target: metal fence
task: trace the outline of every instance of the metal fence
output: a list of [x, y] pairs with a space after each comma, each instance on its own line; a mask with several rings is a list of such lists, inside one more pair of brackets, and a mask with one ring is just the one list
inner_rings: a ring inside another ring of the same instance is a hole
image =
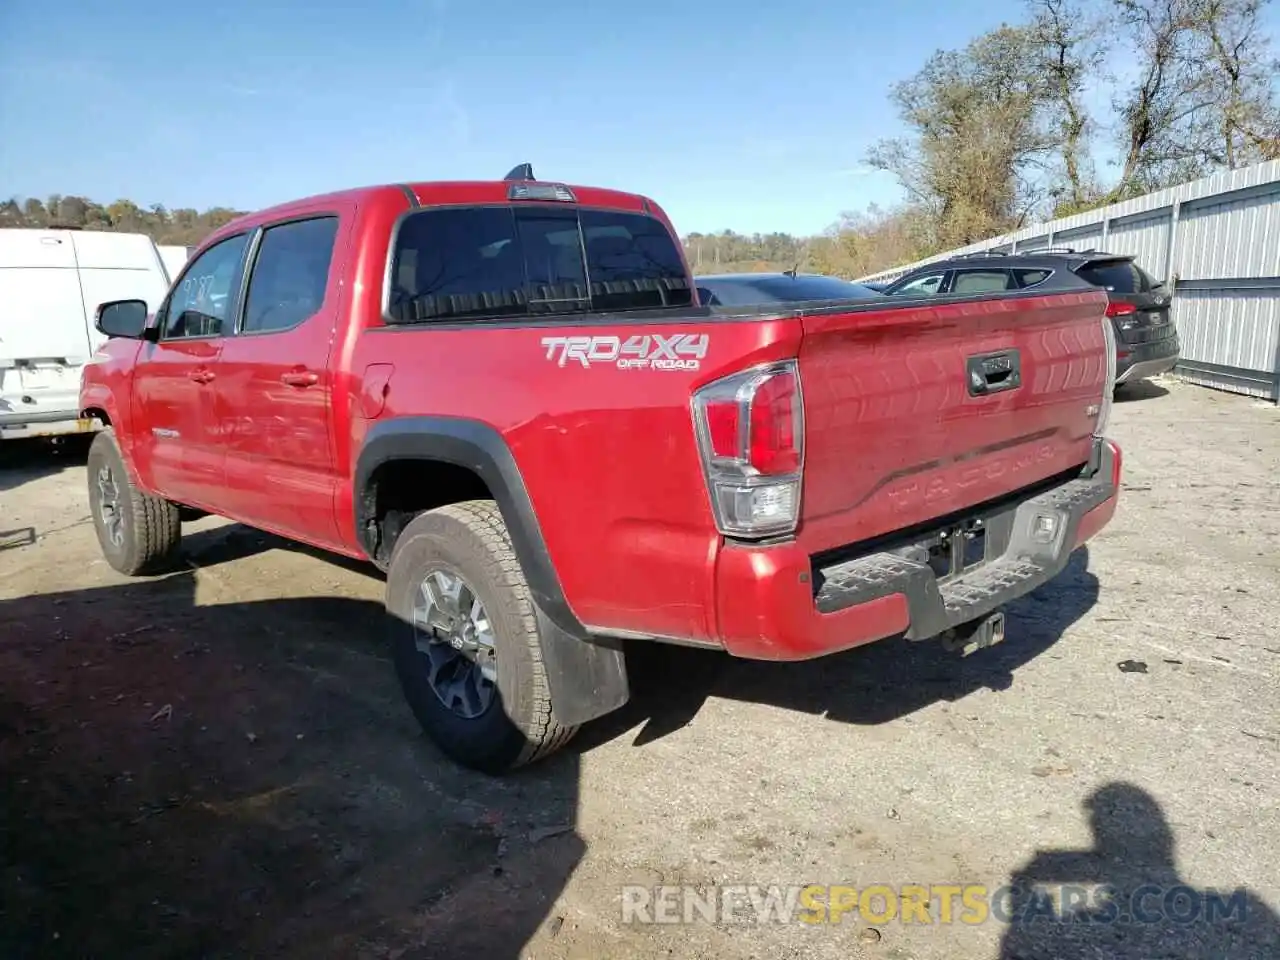
[[1173, 314], [1182, 344], [1182, 356], [1174, 372], [1188, 381], [1280, 402], [1280, 159], [1219, 174], [1109, 206], [1027, 228], [860, 279], [871, 281], [889, 281], [916, 267], [957, 254], [985, 250], [1025, 253], [1055, 245], [1130, 254], [1151, 274], [1165, 280], [1175, 292]]

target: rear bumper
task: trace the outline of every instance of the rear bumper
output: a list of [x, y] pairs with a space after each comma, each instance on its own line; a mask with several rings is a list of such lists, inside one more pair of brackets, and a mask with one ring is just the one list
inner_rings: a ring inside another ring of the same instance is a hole
[[0, 395], [0, 439], [43, 436], [80, 432], [87, 428], [81, 427], [78, 386], [54, 389], [33, 389], [29, 391], [12, 389], [6, 376], [5, 389]]
[[1117, 372], [1116, 383], [1120, 384], [1162, 374], [1173, 368], [1180, 356], [1180, 341], [1174, 336], [1163, 340], [1142, 344], [1129, 345], [1120, 344], [1119, 351], [1127, 351], [1127, 356], [1117, 358]]
[[0, 405], [0, 440], [91, 432], [97, 428], [97, 421], [79, 418], [77, 409], [74, 405], [69, 409], [47, 409], [30, 412], [21, 409], [13, 410], [4, 405]]
[[896, 635], [922, 640], [983, 616], [1052, 579], [1065, 568], [1073, 551], [1103, 528], [1115, 512], [1121, 469], [1121, 451], [1109, 441], [1100, 445], [1098, 469], [1090, 476], [1083, 476], [983, 512], [987, 541], [987, 561], [941, 582], [927, 563], [888, 551], [890, 546], [822, 567], [794, 543], [767, 547], [730, 546], [721, 551], [717, 579], [720, 636], [725, 647], [733, 655], [754, 659], [793, 660], [813, 658]]
[[97, 420], [74, 418], [69, 419], [59, 418], [41, 422], [26, 420], [17, 425], [10, 425], [0, 422], [0, 440], [11, 440], [90, 433], [97, 431], [102, 426]]

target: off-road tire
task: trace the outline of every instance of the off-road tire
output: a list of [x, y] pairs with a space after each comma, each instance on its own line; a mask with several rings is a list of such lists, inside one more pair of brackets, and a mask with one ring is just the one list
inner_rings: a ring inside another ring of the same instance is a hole
[[[122, 574], [133, 576], [163, 572], [174, 565], [181, 537], [179, 508], [168, 500], [152, 496], [139, 489], [121, 454], [112, 429], [108, 428], [97, 433], [90, 447], [87, 459], [88, 493], [94, 529], [104, 556], [111, 567]], [[112, 543], [103, 520], [101, 494], [98, 482], [99, 473], [104, 466], [110, 469], [118, 493], [123, 539], [119, 545]]]
[[[548, 756], [570, 741], [578, 727], [558, 723], [553, 711], [533, 601], [499, 509], [492, 500], [459, 502], [420, 514], [408, 524], [395, 542], [388, 571], [386, 601], [394, 662], [405, 697], [425, 733], [446, 754], [463, 766], [497, 775]], [[442, 568], [462, 578], [481, 601], [493, 626], [498, 691], [487, 711], [469, 720], [447, 709], [428, 682], [424, 656], [418, 649], [412, 624], [415, 599], [421, 584], [431, 571]]]

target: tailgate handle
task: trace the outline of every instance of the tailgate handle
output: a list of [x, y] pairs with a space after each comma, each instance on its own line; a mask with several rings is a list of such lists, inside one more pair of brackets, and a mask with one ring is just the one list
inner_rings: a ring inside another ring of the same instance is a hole
[[970, 356], [966, 363], [969, 396], [980, 396], [1017, 388], [1021, 383], [1020, 357], [1017, 349]]

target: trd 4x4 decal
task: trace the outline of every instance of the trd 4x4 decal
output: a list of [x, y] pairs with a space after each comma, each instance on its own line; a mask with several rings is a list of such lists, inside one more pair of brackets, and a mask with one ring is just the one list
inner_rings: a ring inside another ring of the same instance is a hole
[[633, 335], [624, 341], [618, 336], [559, 336], [542, 338], [541, 343], [547, 349], [546, 358], [557, 362], [561, 368], [571, 361], [579, 361], [584, 368], [601, 363], [613, 365], [620, 369], [697, 370], [707, 353], [710, 337], [706, 334], [677, 334], [668, 336], [654, 335]]

